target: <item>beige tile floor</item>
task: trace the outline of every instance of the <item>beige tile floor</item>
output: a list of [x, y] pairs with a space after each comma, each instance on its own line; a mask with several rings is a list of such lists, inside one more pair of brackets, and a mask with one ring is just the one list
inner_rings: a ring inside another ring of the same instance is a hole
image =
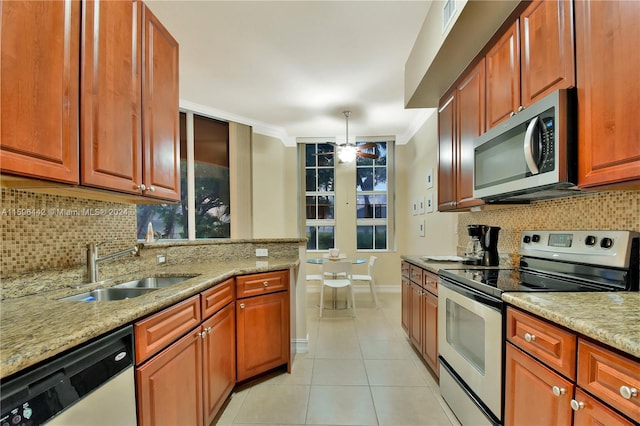
[[234, 394], [218, 421], [218, 425], [419, 425], [460, 425], [439, 395], [438, 384], [413, 349], [400, 325], [401, 305], [400, 294], [379, 293], [381, 309], [375, 309], [368, 293], [356, 293], [357, 317], [353, 318], [348, 311], [325, 311], [323, 318], [318, 318], [319, 293], [310, 293], [308, 297], [308, 317], [309, 353], [296, 355], [291, 374], [282, 374]]

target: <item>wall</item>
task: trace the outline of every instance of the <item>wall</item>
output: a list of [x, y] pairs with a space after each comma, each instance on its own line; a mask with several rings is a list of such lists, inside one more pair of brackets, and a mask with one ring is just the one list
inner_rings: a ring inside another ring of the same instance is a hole
[[[437, 212], [438, 163], [437, 142], [437, 114], [433, 113], [427, 120], [423, 126], [407, 144], [398, 147], [396, 163], [398, 175], [396, 198], [398, 233], [398, 246], [401, 254], [414, 255], [451, 255], [456, 253], [457, 213], [443, 213]], [[434, 206], [434, 212], [414, 215], [411, 208], [412, 200], [431, 196]], [[433, 170], [433, 187], [428, 189], [426, 182], [426, 177], [429, 170]], [[424, 220], [425, 232], [424, 237], [418, 235], [418, 225]], [[399, 263], [395, 272], [399, 276]]]
[[471, 224], [485, 224], [500, 227], [498, 249], [501, 254], [517, 254], [521, 231], [532, 229], [561, 229], [568, 230], [575, 229], [630, 230], [640, 232], [640, 191], [607, 191], [551, 200], [534, 202], [530, 205], [503, 207], [496, 206], [486, 207], [483, 211], [460, 214], [458, 226], [458, 252], [463, 253], [467, 242], [466, 225]]
[[252, 152], [253, 220], [254, 238], [269, 238], [298, 237], [298, 195], [299, 191], [298, 184], [297, 151], [296, 147], [285, 147], [279, 139], [254, 133]]

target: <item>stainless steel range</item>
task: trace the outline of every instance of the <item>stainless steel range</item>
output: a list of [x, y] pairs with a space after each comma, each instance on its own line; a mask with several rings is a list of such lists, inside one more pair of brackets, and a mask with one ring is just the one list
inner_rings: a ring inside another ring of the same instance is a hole
[[639, 291], [639, 271], [640, 234], [635, 232], [579, 230], [575, 231], [522, 231], [519, 252], [521, 256], [519, 269], [482, 268], [448, 269], [440, 271], [438, 303], [438, 336], [440, 367], [440, 386], [441, 394], [463, 425], [502, 424], [504, 405], [503, 401], [504, 335], [504, 306], [500, 295], [506, 291], [531, 292], [538, 291], [547, 292], [558, 291], [573, 292], [596, 291]]

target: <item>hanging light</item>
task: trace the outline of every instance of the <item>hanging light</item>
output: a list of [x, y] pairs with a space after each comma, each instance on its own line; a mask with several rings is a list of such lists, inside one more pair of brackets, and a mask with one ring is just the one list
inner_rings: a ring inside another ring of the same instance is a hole
[[349, 143], [348, 122], [349, 118], [351, 114], [351, 111], [343, 111], [346, 119], [346, 136], [345, 138], [346, 144], [338, 147], [338, 152], [337, 152], [340, 162], [347, 163], [353, 162], [355, 159], [357, 154], [357, 150], [355, 145]]

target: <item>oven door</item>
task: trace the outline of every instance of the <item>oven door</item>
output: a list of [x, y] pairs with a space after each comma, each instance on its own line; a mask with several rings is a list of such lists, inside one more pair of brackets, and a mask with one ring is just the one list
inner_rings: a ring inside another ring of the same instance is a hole
[[501, 419], [502, 397], [502, 349], [503, 345], [502, 320], [502, 302], [469, 288], [441, 279], [438, 297], [438, 342], [440, 355], [467, 387], [474, 395], [473, 400], [480, 399], [499, 421]]

